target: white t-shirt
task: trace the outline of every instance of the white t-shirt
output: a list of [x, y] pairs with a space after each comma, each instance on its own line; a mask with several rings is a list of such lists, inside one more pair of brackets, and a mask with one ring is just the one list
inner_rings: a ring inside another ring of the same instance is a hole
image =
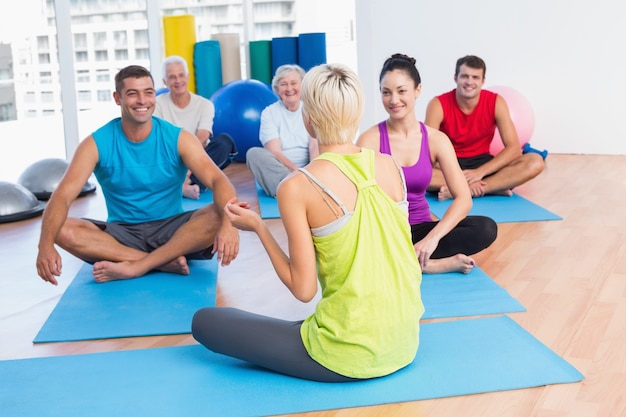
[[209, 131], [212, 136], [213, 122], [215, 110], [214, 105], [211, 101], [203, 97], [190, 92], [191, 96], [190, 103], [184, 108], [180, 108], [173, 103], [169, 92], [157, 96], [154, 116], [164, 119], [175, 125], [183, 128], [189, 131], [195, 135], [200, 129]]
[[305, 128], [302, 116], [302, 104], [301, 102], [296, 112], [289, 111], [280, 100], [264, 108], [261, 114], [260, 132], [259, 139], [263, 145], [273, 139], [280, 139], [281, 148], [285, 156], [298, 166], [302, 167], [309, 163], [309, 135]]

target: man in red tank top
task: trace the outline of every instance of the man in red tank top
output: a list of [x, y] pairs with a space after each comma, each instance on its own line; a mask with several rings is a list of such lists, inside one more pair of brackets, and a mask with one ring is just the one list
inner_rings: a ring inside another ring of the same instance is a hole
[[[460, 164], [468, 183], [473, 197], [480, 197], [488, 194], [511, 195], [513, 188], [524, 183], [533, 178], [544, 170], [544, 161], [542, 156], [536, 153], [522, 153], [518, 137], [505, 100], [495, 93], [482, 89], [485, 80], [486, 66], [484, 61], [476, 56], [468, 55], [457, 60], [454, 78], [457, 88], [434, 98], [429, 102], [426, 112], [425, 123], [429, 126], [440, 130], [448, 136], [454, 147]], [[434, 167], [432, 179], [428, 191], [437, 192], [440, 200], [451, 198], [442, 173], [438, 167]], [[504, 147], [497, 155], [490, 155], [489, 150], [496, 128], [500, 134]]]

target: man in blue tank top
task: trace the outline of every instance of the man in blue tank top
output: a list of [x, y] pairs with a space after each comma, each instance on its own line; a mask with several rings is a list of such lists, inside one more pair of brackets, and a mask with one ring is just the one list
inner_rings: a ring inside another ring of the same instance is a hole
[[[237, 193], [229, 180], [203, 150], [198, 140], [192, 133], [153, 116], [156, 100], [153, 78], [148, 70], [140, 66], [133, 65], [124, 68], [115, 76], [116, 90], [113, 95], [121, 110], [121, 117], [112, 120], [80, 143], [63, 178], [53, 193], [44, 212], [36, 265], [39, 276], [44, 280], [56, 285], [62, 269], [62, 261], [55, 244], [81, 259], [93, 264], [94, 279], [99, 282], [141, 277], [153, 269], [185, 275], [190, 273], [187, 259], [210, 259], [216, 252], [221, 265], [228, 265], [237, 255], [239, 247], [239, 234], [224, 215], [222, 209]], [[69, 208], [93, 172], [102, 188], [108, 213], [107, 221], [101, 221], [68, 217]], [[185, 212], [182, 207], [182, 186], [189, 168], [213, 193], [215, 203], [193, 211]]]

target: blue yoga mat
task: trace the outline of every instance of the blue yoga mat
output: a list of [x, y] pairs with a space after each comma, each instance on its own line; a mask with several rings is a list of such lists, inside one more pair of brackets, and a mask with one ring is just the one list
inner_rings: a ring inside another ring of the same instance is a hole
[[326, 33], [305, 33], [298, 36], [298, 64], [306, 71], [317, 65], [324, 64], [327, 62], [326, 46]]
[[469, 274], [456, 273], [434, 274], [422, 274], [421, 296], [425, 307], [423, 319], [459, 317], [518, 312], [523, 312], [527, 310], [503, 288], [494, 281], [479, 267], [475, 266]]
[[183, 198], [182, 204], [185, 211], [195, 210], [204, 207], [213, 202], [213, 196], [211, 190], [207, 190], [200, 193], [200, 199], [196, 200], [185, 198]]
[[92, 273], [92, 265], [84, 264], [35, 338], [33, 343], [72, 341], [124, 337], [190, 333], [191, 320], [195, 312], [202, 307], [215, 305], [218, 263], [215, 256], [211, 261], [189, 261], [190, 275], [184, 276], [170, 273], [152, 272], [144, 277], [138, 279], [115, 281], [99, 284], [94, 281]]
[[[473, 199], [473, 206], [468, 215], [483, 215], [491, 218], [497, 223], [519, 222], [553, 220], [562, 220], [561, 217], [551, 212], [515, 193], [511, 197], [490, 195]], [[438, 201], [437, 196], [427, 192], [426, 197], [432, 213], [438, 218], [442, 218], [451, 203], [451, 200]]]
[[584, 376], [507, 316], [431, 323], [421, 326], [420, 345], [416, 359], [411, 365], [387, 377], [352, 383], [321, 383], [302, 380], [270, 372], [241, 361], [213, 353], [198, 345], [43, 358], [0, 361], [0, 399], [3, 415], [27, 417], [32, 416], [87, 415], [91, 417], [121, 415], [140, 416], [221, 416], [238, 417], [286, 414], [438, 398], [517, 389], [581, 381]]
[[205, 98], [210, 99], [214, 92], [221, 88], [223, 84], [222, 62], [220, 45], [218, 40], [208, 40], [195, 43], [193, 49], [194, 60], [193, 65], [195, 73], [195, 85], [197, 94]]
[[280, 218], [280, 215], [276, 198], [267, 195], [260, 185], [256, 180], [255, 182], [261, 218], [265, 219]]
[[298, 37], [292, 36], [294, 37], [274, 37], [271, 41], [271, 56], [272, 76], [274, 75], [278, 67], [285, 64], [298, 64]]

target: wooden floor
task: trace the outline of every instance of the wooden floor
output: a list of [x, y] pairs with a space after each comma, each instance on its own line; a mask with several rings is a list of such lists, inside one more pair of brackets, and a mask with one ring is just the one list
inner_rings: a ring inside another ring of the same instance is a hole
[[[498, 238], [492, 246], [475, 257], [482, 269], [523, 304], [529, 311], [510, 315], [519, 324], [581, 371], [587, 377], [580, 383], [415, 402], [300, 414], [319, 417], [393, 416], [448, 417], [470, 416], [517, 417], [543, 416], [626, 417], [626, 156], [549, 155], [545, 172], [534, 180], [516, 190], [521, 195], [562, 216], [562, 221], [500, 224]], [[80, 262], [65, 254], [63, 272], [58, 288], [45, 284], [37, 277], [34, 265], [40, 224], [40, 217], [19, 222], [0, 224], [0, 360], [192, 344], [196, 342], [188, 335], [134, 338], [82, 342], [33, 345], [31, 342], [80, 266]], [[312, 311], [314, 303], [303, 304], [294, 300], [278, 281], [256, 237], [249, 233], [241, 233], [241, 256], [230, 266], [219, 270], [218, 303], [284, 318], [302, 318]], [[258, 209], [252, 178], [245, 165], [238, 163], [226, 169], [241, 197]], [[101, 195], [97, 193], [78, 200], [72, 208], [72, 215], [102, 217], [105, 213]], [[279, 220], [268, 220], [272, 228], [284, 241], [284, 234]]]

